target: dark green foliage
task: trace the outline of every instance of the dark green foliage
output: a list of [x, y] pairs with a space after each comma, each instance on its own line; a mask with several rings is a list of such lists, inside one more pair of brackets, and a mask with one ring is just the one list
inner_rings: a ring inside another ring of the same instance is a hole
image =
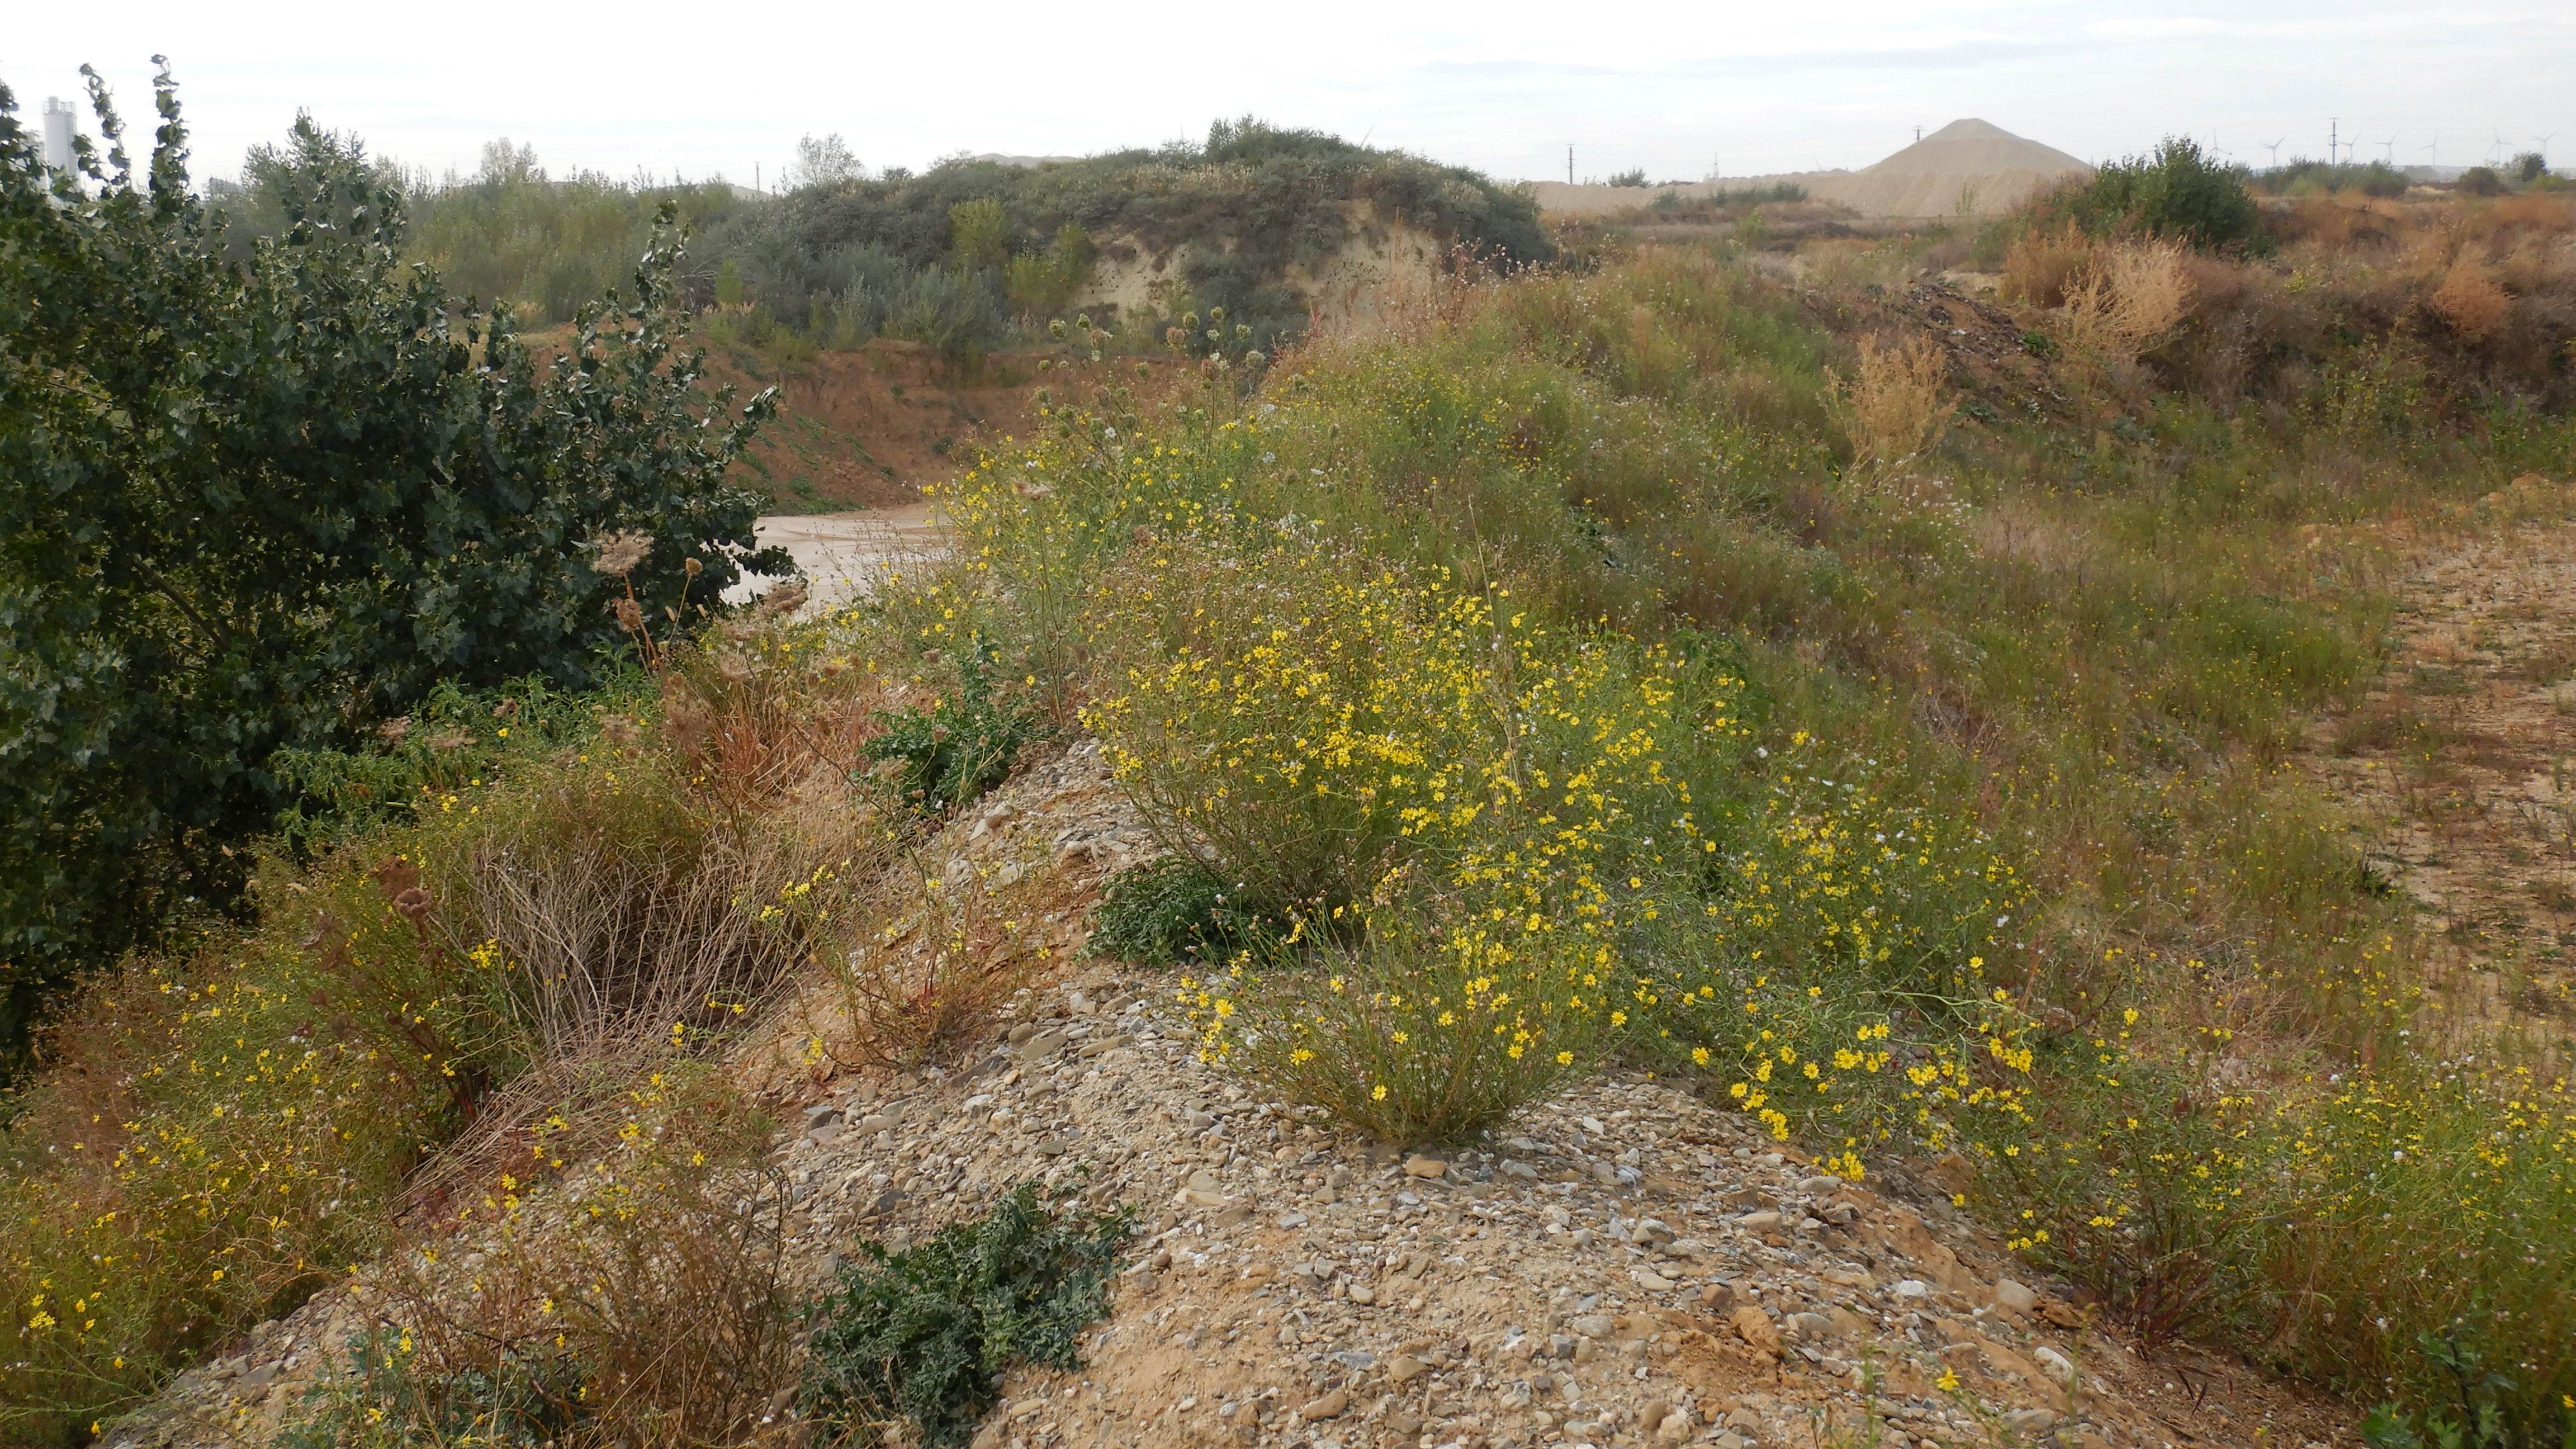
[[2349, 190], [2380, 198], [2391, 198], [2403, 195], [2409, 184], [2403, 174], [2381, 160], [2363, 164], [2322, 162], [2304, 158], [2261, 172], [2253, 182], [2268, 194], [2336, 193]]
[[421, 1374], [417, 1358], [398, 1344], [391, 1330], [377, 1329], [350, 1341], [345, 1373], [308, 1391], [301, 1411], [278, 1432], [277, 1449], [392, 1449], [399, 1445], [472, 1445], [498, 1449], [531, 1449], [563, 1442], [582, 1422], [574, 1406], [582, 1402], [586, 1376], [579, 1361], [570, 1355], [546, 1360], [505, 1353], [494, 1366], [441, 1377]]
[[103, 87], [91, 82], [109, 157], [84, 156], [82, 181], [51, 177], [0, 88], [0, 816], [12, 823], [0, 853], [0, 1040], [12, 1039], [48, 984], [137, 944], [182, 906], [233, 899], [253, 836], [270, 827], [288, 792], [271, 760], [280, 748], [339, 749], [449, 680], [474, 689], [529, 676], [580, 688], [624, 641], [610, 605], [624, 590], [593, 570], [589, 541], [607, 530], [639, 529], [657, 540], [631, 581], [648, 615], [713, 598], [746, 567], [776, 572], [778, 561], [750, 555], [757, 498], [722, 475], [773, 403], [766, 393], [737, 418], [721, 400], [711, 414], [665, 310], [676, 249], [666, 230], [645, 258], [623, 310], [586, 308], [571, 354], [544, 368], [516, 338], [506, 311], [478, 315], [405, 259], [405, 202], [355, 146], [300, 121], [269, 184], [285, 230], [231, 260], [223, 221], [190, 192], [175, 88], [165, 71], [155, 87], [161, 123], [147, 174], [135, 177]]
[[282, 748], [268, 763], [287, 801], [276, 822], [285, 843], [300, 855], [313, 855], [342, 840], [409, 820], [422, 800], [491, 780], [522, 761], [541, 761], [550, 751], [591, 735], [614, 702], [620, 681], [610, 680], [606, 690], [565, 691], [534, 676], [476, 692], [446, 680], [434, 686], [412, 714], [387, 723], [360, 747]]
[[2463, 1338], [2427, 1332], [2418, 1334], [2416, 1348], [2431, 1381], [2432, 1393], [2419, 1411], [2409, 1413], [2390, 1403], [2375, 1407], [2359, 1429], [2368, 1449], [2576, 1449], [2576, 1410], [2561, 1404], [2543, 1424], [2515, 1424], [2511, 1410], [2517, 1386], [2508, 1374], [2488, 1367], [2485, 1356]]
[[[1326, 258], [1363, 227], [1402, 221], [1475, 247], [1498, 262], [1528, 262], [1553, 255], [1531, 199], [1473, 172], [1312, 132], [1276, 128], [1248, 119], [1212, 125], [1206, 144], [1134, 150], [1030, 167], [978, 160], [951, 160], [918, 175], [902, 171], [808, 188], [718, 229], [709, 244], [723, 256], [738, 257], [749, 288], [790, 325], [811, 328], [816, 311], [839, 293], [831, 259], [864, 249], [911, 273], [954, 269], [1004, 287], [1025, 312], [1070, 292], [1067, 273], [1087, 273], [1092, 247], [1188, 248], [1199, 260], [1187, 277], [1197, 307], [1223, 306], [1265, 346], [1303, 326], [1307, 302], [1282, 285], [1289, 264]], [[1025, 261], [1045, 258], [1054, 274], [1043, 288]]]
[[2546, 159], [2540, 152], [2531, 151], [2517, 154], [2508, 168], [2510, 173], [2518, 184], [2528, 185], [2540, 179], [2548, 170]]
[[970, 1441], [1006, 1370], [1020, 1364], [1080, 1368], [1079, 1333], [1107, 1310], [1107, 1284], [1131, 1222], [1124, 1211], [1087, 1215], [1052, 1212], [1041, 1203], [1037, 1183], [1021, 1183], [1002, 1198], [988, 1218], [945, 1227], [926, 1244], [897, 1253], [864, 1241], [868, 1261], [843, 1268], [838, 1283], [818, 1307], [803, 1395], [809, 1413], [857, 1443], [884, 1443], [897, 1417], [914, 1422], [923, 1449], [953, 1449]]
[[1221, 962], [1279, 931], [1282, 923], [1250, 905], [1236, 889], [1188, 858], [1176, 856], [1120, 871], [1109, 879], [1095, 913], [1089, 948], [1094, 954], [1154, 966], [1172, 966], [1186, 961]]
[[1744, 211], [1764, 203], [1805, 201], [1809, 195], [1804, 187], [1794, 182], [1779, 182], [1765, 185], [1718, 189], [1705, 194], [1685, 196], [1677, 189], [1669, 187], [1659, 192], [1647, 206], [1658, 220], [1717, 219], [1729, 213]]
[[960, 664], [960, 687], [929, 709], [879, 713], [886, 729], [864, 749], [869, 759], [898, 763], [897, 786], [907, 802], [924, 813], [937, 813], [972, 801], [1007, 777], [1019, 748], [1036, 736], [1036, 718], [1022, 706], [996, 698], [992, 647], [978, 638]]
[[963, 356], [1000, 344], [1008, 327], [1002, 296], [992, 273], [958, 268], [928, 267], [912, 274], [896, 293], [880, 327], [887, 334], [923, 343], [951, 356]]
[[1614, 187], [1627, 187], [1642, 188], [1648, 185], [1646, 172], [1641, 168], [1634, 168], [1616, 173], [1608, 178], [1607, 184]]
[[2249, 176], [2244, 168], [2214, 160], [2188, 137], [2173, 137], [2160, 144], [2152, 156], [2129, 158], [2102, 166], [2090, 183], [2059, 194], [2051, 206], [2097, 235], [2131, 231], [2180, 240], [2202, 249], [2259, 252], [2269, 249], [2258, 208], [2247, 188]]
[[2455, 183], [2457, 189], [2470, 195], [2487, 197], [2501, 194], [2505, 188], [2501, 177], [2493, 168], [2485, 166], [2473, 166], [2464, 171]]

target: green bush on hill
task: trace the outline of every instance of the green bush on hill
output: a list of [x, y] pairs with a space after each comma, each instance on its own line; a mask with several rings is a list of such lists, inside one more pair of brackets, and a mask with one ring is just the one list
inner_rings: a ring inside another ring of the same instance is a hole
[[2168, 137], [2151, 156], [2131, 157], [2102, 166], [2090, 182], [2058, 194], [2051, 209], [2099, 236], [2130, 230], [2178, 240], [2199, 248], [2261, 253], [2270, 246], [2256, 205], [2248, 191], [2249, 175], [2245, 168], [2216, 161], [2189, 137]]
[[[405, 193], [407, 254], [431, 265], [460, 292], [544, 324], [569, 321], [582, 302], [624, 281], [664, 212], [696, 238], [675, 290], [688, 305], [761, 309], [761, 318], [710, 331], [720, 339], [767, 345], [781, 327], [824, 346], [852, 347], [883, 334], [962, 354], [1005, 344], [1017, 329], [1058, 317], [1090, 279], [1103, 248], [1188, 252], [1172, 314], [1222, 307], [1253, 330], [1252, 345], [1267, 348], [1303, 329], [1310, 301], [1291, 282], [1290, 267], [1321, 262], [1357, 233], [1398, 222], [1422, 228], [1504, 265], [1542, 260], [1554, 254], [1532, 200], [1473, 171], [1247, 119], [1213, 124], [1206, 140], [1029, 166], [964, 158], [869, 177], [844, 154], [795, 169], [796, 189], [774, 198], [721, 182], [616, 181], [594, 172], [550, 177], [530, 147], [494, 140], [474, 175], [430, 181], [367, 162], [378, 189]], [[215, 183], [214, 201], [233, 223], [227, 244], [241, 261], [255, 238], [282, 235], [297, 161], [291, 152], [263, 146], [250, 153], [241, 183]], [[1124, 335], [1158, 349], [1165, 317], [1127, 317]]]
[[[888, 266], [917, 274], [939, 269], [996, 283], [976, 325], [995, 334], [1017, 316], [1042, 321], [1080, 287], [1099, 248], [1187, 249], [1183, 275], [1192, 308], [1225, 307], [1266, 348], [1303, 328], [1308, 303], [1287, 281], [1293, 264], [1318, 264], [1364, 228], [1402, 222], [1475, 247], [1497, 262], [1529, 262], [1552, 255], [1532, 201], [1471, 171], [1249, 119], [1214, 124], [1204, 145], [1180, 144], [1028, 166], [985, 160], [951, 160], [917, 175], [900, 171], [809, 187], [715, 229], [708, 244], [716, 254], [739, 258], [749, 288], [791, 326], [812, 328], [818, 311], [846, 296], [860, 269], [872, 272], [860, 285], [884, 288]], [[955, 324], [946, 335], [968, 335], [974, 327]], [[1122, 318], [1131, 329], [1156, 319]]]
[[[615, 310], [591, 303], [567, 357], [546, 368], [518, 340], [506, 308], [479, 314], [407, 262], [404, 200], [356, 147], [301, 120], [261, 183], [284, 227], [234, 260], [223, 220], [190, 190], [176, 91], [165, 70], [156, 87], [162, 121], [146, 173], [135, 175], [103, 87], [91, 84], [109, 156], [84, 155], [77, 178], [50, 173], [0, 88], [0, 812], [14, 824], [0, 848], [0, 1037], [14, 1043], [50, 985], [147, 939], [178, 909], [229, 904], [249, 862], [239, 848], [270, 827], [288, 792], [271, 758], [279, 749], [343, 744], [411, 709], [442, 681], [482, 687], [529, 674], [579, 687], [624, 638], [613, 600], [650, 613], [711, 601], [745, 569], [779, 567], [750, 553], [756, 498], [723, 475], [773, 401], [710, 411], [666, 311], [676, 251], [666, 231]], [[599, 571], [592, 541], [611, 530], [638, 530], [653, 542], [620, 580]]]

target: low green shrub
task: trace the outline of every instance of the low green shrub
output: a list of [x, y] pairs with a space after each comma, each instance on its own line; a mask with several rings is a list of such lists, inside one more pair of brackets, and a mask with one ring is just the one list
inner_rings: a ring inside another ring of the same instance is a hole
[[470, 1445], [478, 1449], [539, 1449], [572, 1443], [580, 1421], [574, 1410], [586, 1386], [580, 1365], [567, 1356], [505, 1352], [487, 1367], [447, 1374], [424, 1371], [410, 1333], [378, 1328], [350, 1344], [338, 1373], [311, 1392], [280, 1428], [275, 1449], [440, 1449]]
[[1107, 1310], [1109, 1280], [1132, 1221], [1125, 1210], [1086, 1215], [1047, 1206], [1033, 1181], [1014, 1186], [984, 1219], [954, 1222], [923, 1244], [897, 1252], [871, 1241], [860, 1244], [867, 1261], [848, 1265], [815, 1309], [802, 1397], [805, 1408], [840, 1444], [877, 1445], [904, 1441], [898, 1420], [907, 1421], [922, 1449], [955, 1449], [970, 1442], [1006, 1371], [1020, 1364], [1077, 1370], [1082, 1362], [1079, 1334]]
[[2261, 253], [2271, 247], [2259, 210], [2247, 187], [2251, 176], [2243, 167], [2217, 161], [2189, 137], [2168, 137], [2150, 156], [2135, 156], [2103, 165], [2089, 182], [2058, 194], [2049, 207], [2072, 217], [2096, 236], [2131, 230], [2188, 243], [2196, 248]]
[[1166, 968], [1187, 962], [1220, 963], [1264, 939], [1285, 933], [1285, 923], [1246, 904], [1241, 886], [1232, 886], [1186, 857], [1175, 856], [1117, 872], [1108, 880], [1096, 909], [1088, 948], [1095, 955]]
[[1034, 714], [998, 693], [993, 673], [997, 652], [979, 636], [968, 641], [959, 664], [959, 687], [928, 708], [879, 713], [884, 731], [864, 746], [865, 757], [894, 766], [898, 792], [917, 812], [935, 813], [963, 806], [1006, 779], [1021, 747], [1036, 737], [1038, 726]]

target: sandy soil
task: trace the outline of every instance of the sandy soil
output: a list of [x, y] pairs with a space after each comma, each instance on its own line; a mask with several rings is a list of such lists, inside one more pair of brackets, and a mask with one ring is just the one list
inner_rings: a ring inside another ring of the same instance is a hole
[[1803, 186], [1812, 200], [1837, 204], [1865, 218], [1991, 217], [2006, 214], [2037, 191], [2072, 177], [2090, 176], [2092, 168], [2078, 158], [1977, 120], [1959, 120], [1870, 166], [1859, 169], [1776, 174], [1643, 188], [1538, 181], [1532, 188], [1543, 211], [1564, 215], [1598, 215], [1640, 208], [1668, 189], [1686, 198], [1787, 182]]
[[[933, 556], [942, 549], [943, 528], [931, 504], [918, 503], [847, 513], [765, 516], [757, 521], [760, 544], [785, 546], [806, 578], [807, 611], [824, 609], [865, 595], [888, 568], [899, 567], [905, 559]], [[745, 581], [726, 592], [728, 602], [743, 602], [763, 594], [776, 583]]]
[[2529, 474], [2479, 505], [2490, 517], [2467, 542], [2422, 559], [2403, 593], [2392, 665], [2356, 709], [2316, 723], [2309, 737], [2311, 766], [2358, 810], [2373, 875], [2411, 897], [2452, 952], [2445, 983], [2481, 1008], [2481, 1017], [2510, 1016], [2559, 1036], [2576, 1020], [2576, 978], [2567, 953], [2576, 943], [2576, 592], [2576, 488]]

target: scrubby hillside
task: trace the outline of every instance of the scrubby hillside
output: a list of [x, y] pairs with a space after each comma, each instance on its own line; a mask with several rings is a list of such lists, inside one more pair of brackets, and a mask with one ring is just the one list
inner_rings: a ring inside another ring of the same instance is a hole
[[627, 662], [598, 693], [449, 691], [376, 743], [308, 758], [309, 807], [260, 867], [253, 911], [99, 979], [62, 1018], [7, 1134], [8, 1431], [31, 1442], [1073, 1445], [2255, 1443], [2350, 1439], [2541, 1445], [2571, 1433], [2576, 1140], [2561, 1006], [2506, 1019], [2367, 856], [2313, 749], [2320, 719], [2393, 710], [2381, 681], [2410, 551], [2566, 514], [2569, 358], [2546, 342], [2576, 295], [2575, 218], [2525, 198], [2338, 233], [2316, 208], [2265, 257], [2037, 218], [2011, 235], [1996, 302], [1927, 275], [1931, 236], [1796, 269], [1732, 247], [1611, 252], [1590, 270], [1450, 278], [1388, 326], [1140, 391], [1133, 363], [1068, 341], [1030, 433], [940, 492], [950, 546], [893, 568], [863, 605], [800, 619], [791, 596], [698, 624], [626, 610]]

